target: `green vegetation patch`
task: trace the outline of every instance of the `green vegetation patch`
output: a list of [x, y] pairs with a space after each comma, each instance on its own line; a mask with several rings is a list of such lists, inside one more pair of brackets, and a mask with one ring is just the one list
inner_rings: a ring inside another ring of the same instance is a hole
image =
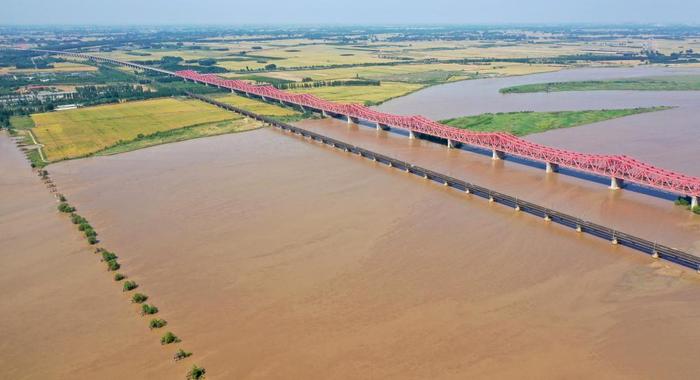
[[573, 127], [631, 115], [668, 109], [670, 107], [652, 107], [650, 108], [642, 108], [607, 110], [568, 111], [556, 112], [523, 112], [486, 114], [448, 119], [440, 122], [454, 127], [482, 132], [508, 132], [518, 136], [522, 136], [530, 134], [543, 132], [554, 129]]
[[[127, 152], [152, 146], [188, 140], [197, 138], [245, 131], [259, 128], [261, 124], [250, 119], [243, 119], [242, 117], [235, 120], [230, 120], [216, 123], [187, 127], [164, 131], [160, 131], [147, 135], [138, 135], [136, 139], [119, 142], [107, 148], [96, 153], [98, 155], [109, 155]], [[230, 115], [236, 117], [235, 113]]]
[[692, 91], [696, 91], [700, 90], [700, 75], [682, 75], [680, 76], [648, 77], [631, 79], [603, 80], [599, 81], [585, 81], [555, 82], [523, 85], [503, 88], [499, 90], [502, 93], [524, 93], [547, 92], [582, 91]]
[[19, 130], [29, 130], [35, 127], [34, 122], [31, 117], [27, 116], [10, 116], [10, 124], [12, 128]]
[[465, 71], [432, 70], [419, 72], [379, 75], [371, 76], [375, 79], [383, 81], [387, 81], [411, 83], [424, 84], [437, 84], [447, 82], [451, 79], [456, 77], [465, 78]]

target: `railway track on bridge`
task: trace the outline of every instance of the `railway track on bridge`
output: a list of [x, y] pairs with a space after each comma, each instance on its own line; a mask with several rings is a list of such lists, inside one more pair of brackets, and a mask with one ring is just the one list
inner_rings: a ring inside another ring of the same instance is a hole
[[366, 149], [337, 139], [332, 138], [295, 126], [272, 119], [204, 96], [191, 93], [186, 94], [191, 97], [230, 111], [238, 113], [282, 130], [317, 141], [342, 151], [355, 154], [359, 156], [420, 177], [471, 195], [511, 208], [516, 212], [523, 212], [540, 218], [547, 222], [556, 223], [569, 228], [579, 233], [584, 233], [608, 240], [613, 244], [625, 246], [650, 255], [654, 258], [666, 260], [700, 272], [700, 257], [695, 255], [595, 223], [503, 193], [453, 177], [401, 160]]

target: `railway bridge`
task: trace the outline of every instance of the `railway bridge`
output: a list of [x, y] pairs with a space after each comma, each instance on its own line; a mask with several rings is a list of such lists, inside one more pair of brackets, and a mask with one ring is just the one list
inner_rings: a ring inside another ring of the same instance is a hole
[[396, 115], [378, 111], [359, 104], [346, 104], [328, 101], [309, 94], [300, 94], [287, 92], [268, 85], [257, 85], [241, 80], [226, 79], [213, 74], [204, 74], [189, 70], [174, 72], [139, 64], [81, 53], [44, 50], [32, 50], [38, 52], [61, 55], [124, 66], [136, 69], [153, 71], [181, 78], [185, 80], [221, 88], [244, 96], [261, 98], [266, 101], [273, 101], [329, 116], [342, 117], [349, 123], [362, 121], [375, 125], [377, 129], [386, 129], [395, 128], [407, 131], [410, 139], [423, 135], [446, 140], [448, 148], [454, 148], [462, 144], [491, 151], [492, 160], [500, 160], [510, 155], [543, 164], [547, 173], [557, 172], [560, 167], [601, 177], [609, 178], [611, 190], [620, 190], [625, 182], [687, 198], [692, 208], [700, 207], [698, 200], [700, 196], [700, 178], [660, 168], [624, 155], [612, 155], [590, 154], [556, 148], [534, 143], [505, 132], [477, 132], [451, 127], [426, 118], [422, 116], [410, 116]]

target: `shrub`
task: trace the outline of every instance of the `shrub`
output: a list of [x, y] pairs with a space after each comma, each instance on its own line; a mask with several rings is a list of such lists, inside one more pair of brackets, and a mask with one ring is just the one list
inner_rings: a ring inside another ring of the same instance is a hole
[[700, 214], [700, 206], [696, 206], [692, 208], [691, 211], [696, 214]]
[[114, 278], [115, 281], [120, 281], [126, 278], [126, 276], [120, 273], [115, 273]]
[[180, 342], [181, 340], [175, 335], [171, 332], [166, 332], [161, 338], [161, 343], [162, 345]]
[[145, 302], [148, 298], [149, 297], [141, 293], [135, 293], [132, 297], [132, 302], [135, 303], [140, 303], [138, 304]]
[[123, 291], [130, 291], [137, 288], [139, 286], [133, 281], [125, 281], [123, 287]]
[[205, 378], [206, 370], [203, 368], [196, 365], [192, 365], [194, 366], [188, 371], [186, 378], [188, 380], [200, 380]]
[[187, 352], [181, 349], [179, 349], [174, 355], [174, 360], [177, 361], [184, 359], [192, 355], [192, 353], [191, 352]]
[[91, 227], [84, 230], [83, 231], [84, 234], [87, 238], [92, 237], [96, 237], [97, 235], [97, 233]]
[[120, 264], [115, 260], [108, 260], [107, 262], [107, 266], [109, 271], [115, 271], [119, 269], [120, 269]]
[[59, 201], [62, 202], [66, 202], [66, 200], [65, 196], [61, 194], [60, 196], [59, 194]]
[[88, 223], [85, 221], [83, 220], [79, 222], [78, 230], [79, 229], [80, 231], [84, 231], [87, 229], [92, 229], [92, 226]]
[[93, 245], [98, 243], [98, 241], [96, 237], [92, 236], [90, 238], [89, 236], [87, 240], [89, 244]]
[[166, 321], [163, 319], [159, 319], [155, 318], [157, 319], [151, 319], [149, 323], [149, 327], [150, 329], [161, 328], [167, 325], [167, 321]]
[[674, 205], [687, 206], [691, 203], [684, 197], [678, 197], [676, 201], [674, 203], [676, 204]]
[[87, 223], [86, 219], [79, 215], [74, 213], [71, 214], [71, 219], [72, 223], [77, 225], [78, 224]]
[[65, 202], [61, 202], [58, 206], [58, 210], [61, 212], [67, 213], [71, 213], [75, 211], [76, 209]]
[[157, 313], [158, 312], [158, 308], [152, 305], [146, 304], [142, 304], [142, 314], [145, 315], [152, 315]]
[[100, 251], [102, 255], [102, 261], [106, 261], [115, 260], [119, 257], [113, 253], [103, 249], [100, 250]]

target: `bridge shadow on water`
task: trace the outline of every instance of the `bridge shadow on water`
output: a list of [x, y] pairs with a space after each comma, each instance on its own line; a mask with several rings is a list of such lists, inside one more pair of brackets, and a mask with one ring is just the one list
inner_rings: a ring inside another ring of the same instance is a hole
[[[631, 183], [623, 183], [622, 188], [625, 190], [665, 200], [675, 201], [679, 195]], [[610, 178], [569, 168], [558, 168], [558, 173], [564, 175], [592, 182], [606, 186], [610, 186]], [[505, 155], [503, 160], [538, 169], [544, 171], [546, 167], [545, 163], [521, 157], [510, 155]], [[477, 154], [488, 157], [492, 157], [492, 150], [485, 148], [463, 144], [459, 144], [455, 149]], [[423, 140], [432, 142], [447, 147], [448, 143], [447, 139], [417, 133], [415, 137]], [[409, 138], [410, 134], [409, 131], [399, 128], [389, 128], [383, 129], [385, 132]], [[367, 128], [376, 129], [376, 124], [363, 120], [359, 120], [353, 124]], [[343, 116], [333, 116], [333, 118], [344, 121], [348, 120]]]

